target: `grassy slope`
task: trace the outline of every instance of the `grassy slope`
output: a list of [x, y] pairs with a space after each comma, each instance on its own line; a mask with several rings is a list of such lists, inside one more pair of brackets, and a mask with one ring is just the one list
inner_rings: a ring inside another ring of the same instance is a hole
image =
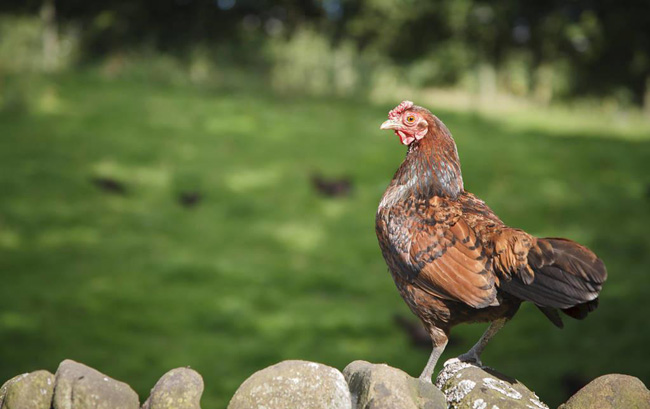
[[[0, 267], [3, 274], [0, 297], [0, 379], [41, 367], [53, 370], [64, 357], [79, 360], [133, 385], [144, 399], [157, 378], [172, 367], [191, 365], [205, 377], [204, 408], [224, 407], [237, 386], [253, 371], [287, 358], [321, 361], [339, 368], [356, 359], [386, 362], [418, 375], [429, 351], [414, 349], [392, 320], [393, 314], [409, 314], [387, 273], [374, 236], [374, 213], [379, 198], [404, 154], [395, 137], [377, 130], [389, 107], [341, 101], [279, 98], [263, 95], [166, 87], [82, 76], [52, 81], [32, 112], [0, 114]], [[584, 322], [568, 322], [564, 331], [556, 330], [530, 305], [487, 348], [483, 361], [523, 381], [552, 405], [565, 397], [559, 380], [567, 374], [587, 378], [618, 371], [650, 380], [648, 361], [650, 261], [648, 232], [650, 136], [603, 129], [599, 132], [553, 131], [468, 114], [436, 110], [455, 135], [463, 163], [466, 188], [483, 197], [506, 222], [538, 235], [567, 236], [592, 247], [607, 263], [610, 275], [599, 310]], [[309, 186], [309, 174], [316, 169], [332, 176], [350, 175], [356, 184], [353, 196], [340, 200], [319, 198]], [[443, 360], [463, 352], [481, 334], [483, 326], [463, 326], [454, 331], [461, 343], [446, 350]], [[102, 193], [88, 181], [95, 175], [117, 177], [128, 185], [125, 197]], [[195, 209], [184, 209], [174, 201], [177, 191], [200, 188], [206, 199]]]

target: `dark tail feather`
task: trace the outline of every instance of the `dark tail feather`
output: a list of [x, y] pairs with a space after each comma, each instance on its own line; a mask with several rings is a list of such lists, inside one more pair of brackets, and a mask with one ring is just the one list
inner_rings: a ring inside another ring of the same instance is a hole
[[526, 284], [516, 276], [510, 280], [501, 282], [501, 288], [507, 292], [520, 298], [535, 303], [550, 320], [557, 326], [561, 326], [561, 318], [555, 309], [560, 309], [568, 315], [574, 318], [581, 319], [596, 308], [598, 304], [597, 298], [607, 277], [605, 265], [595, 254], [585, 247], [570, 240], [555, 238], [537, 239], [537, 246], [530, 249], [528, 256], [528, 262], [534, 273], [534, 279], [530, 284]]
[[[594, 300], [565, 309], [560, 310], [565, 314], [575, 319], [580, 320], [586, 318], [589, 313], [593, 311], [598, 307], [599, 299], [597, 298]], [[564, 325], [558, 309], [547, 307], [537, 306], [540, 311], [557, 327], [562, 329]]]
[[537, 306], [540, 311], [557, 327], [559, 328], [563, 328], [564, 326], [562, 319], [557, 309], [547, 307]]
[[586, 303], [580, 304], [573, 307], [562, 310], [565, 314], [575, 319], [581, 320], [585, 318], [589, 313], [593, 311], [598, 307], [599, 299], [597, 298], [593, 300]]

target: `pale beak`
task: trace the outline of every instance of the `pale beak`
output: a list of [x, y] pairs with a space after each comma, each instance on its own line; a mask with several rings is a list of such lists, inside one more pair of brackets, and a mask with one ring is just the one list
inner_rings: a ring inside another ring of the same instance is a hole
[[384, 122], [380, 125], [380, 130], [397, 130], [402, 128], [402, 125], [398, 122], [394, 120], [388, 120]]

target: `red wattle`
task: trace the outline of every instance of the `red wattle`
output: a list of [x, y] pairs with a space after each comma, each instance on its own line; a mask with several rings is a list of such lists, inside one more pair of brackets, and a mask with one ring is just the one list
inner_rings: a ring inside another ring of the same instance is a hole
[[399, 137], [400, 138], [400, 142], [404, 145], [410, 145], [416, 138], [412, 136], [408, 135], [401, 131], [396, 131], [396, 133]]

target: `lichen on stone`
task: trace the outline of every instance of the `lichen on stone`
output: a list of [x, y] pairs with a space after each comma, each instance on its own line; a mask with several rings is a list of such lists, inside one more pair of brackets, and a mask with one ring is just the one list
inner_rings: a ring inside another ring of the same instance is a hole
[[461, 380], [458, 384], [447, 390], [446, 393], [447, 400], [450, 405], [452, 405], [461, 401], [473, 390], [476, 385], [476, 382], [469, 380]]
[[548, 406], [541, 402], [537, 396], [535, 394], [533, 398], [529, 398], [530, 402], [535, 406], [531, 406], [527, 405], [528, 406], [532, 409], [548, 409]]
[[521, 399], [522, 397], [521, 393], [520, 393], [503, 381], [492, 378], [483, 378], [483, 384], [487, 387], [494, 390], [499, 392], [512, 399]]
[[488, 404], [482, 399], [477, 399], [473, 404], [472, 409], [486, 409]]
[[452, 358], [444, 363], [444, 367], [438, 376], [435, 385], [442, 390], [447, 381], [456, 375], [459, 379], [462, 375], [461, 370], [472, 366], [470, 363], [463, 362], [456, 358]]

